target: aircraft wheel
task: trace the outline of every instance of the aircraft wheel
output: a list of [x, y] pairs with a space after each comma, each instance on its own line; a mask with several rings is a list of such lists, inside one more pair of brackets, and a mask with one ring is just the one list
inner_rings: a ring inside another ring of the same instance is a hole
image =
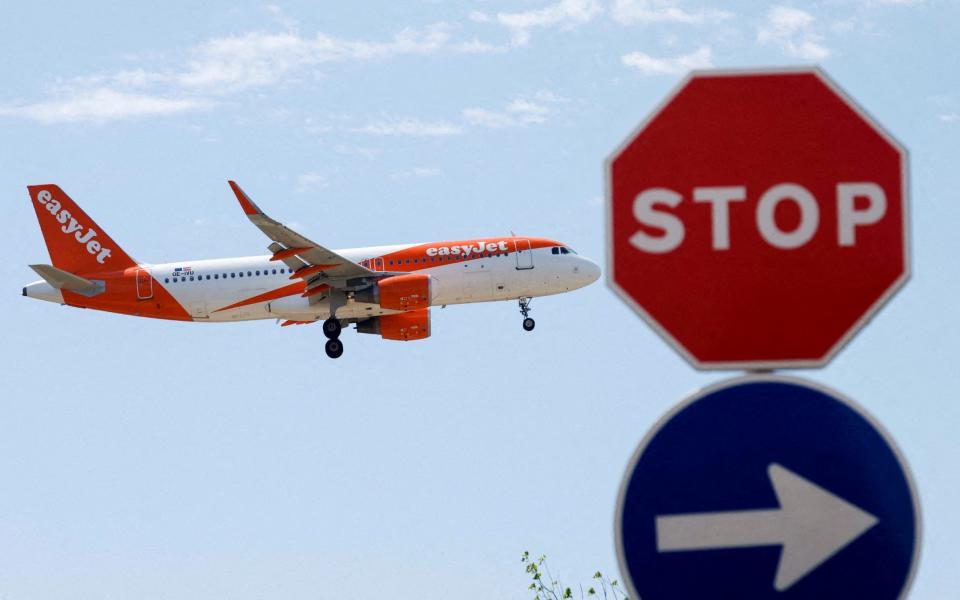
[[334, 318], [329, 318], [323, 322], [322, 327], [324, 335], [329, 339], [332, 340], [338, 339], [342, 331], [342, 327], [339, 320]]
[[339, 358], [343, 353], [343, 346], [342, 342], [338, 339], [329, 339], [325, 345], [325, 349], [327, 356], [333, 359]]
[[533, 318], [528, 317], [523, 320], [522, 326], [525, 331], [532, 331], [535, 326], [535, 322]]

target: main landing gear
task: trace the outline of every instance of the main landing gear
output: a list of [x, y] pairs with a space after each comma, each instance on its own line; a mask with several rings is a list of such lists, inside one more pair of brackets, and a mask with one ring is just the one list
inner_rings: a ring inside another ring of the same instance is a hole
[[340, 321], [335, 318], [329, 318], [323, 322], [322, 327], [324, 335], [329, 339], [325, 345], [325, 351], [328, 357], [334, 359], [339, 358], [343, 353], [343, 344], [339, 339], [342, 329]]
[[526, 297], [521, 297], [519, 300], [520, 311], [524, 318], [522, 325], [524, 330], [529, 332], [533, 330], [535, 326], [535, 322], [534, 319], [529, 317], [530, 305], [532, 298]]

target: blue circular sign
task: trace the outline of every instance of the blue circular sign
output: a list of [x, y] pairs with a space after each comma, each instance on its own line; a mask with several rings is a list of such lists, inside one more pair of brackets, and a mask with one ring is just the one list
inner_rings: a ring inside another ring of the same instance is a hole
[[903, 599], [915, 572], [920, 546], [920, 512], [918, 498], [907, 465], [892, 439], [872, 417], [850, 399], [821, 385], [795, 378], [769, 375], [737, 378], [706, 388], [680, 403], [647, 434], [628, 465], [617, 502], [615, 537], [620, 567], [631, 598], [643, 600], [703, 598], [769, 599], [842, 598]]

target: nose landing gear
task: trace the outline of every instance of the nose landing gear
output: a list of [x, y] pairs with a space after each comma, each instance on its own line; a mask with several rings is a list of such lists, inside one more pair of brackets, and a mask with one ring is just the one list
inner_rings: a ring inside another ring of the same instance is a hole
[[529, 332], [533, 330], [535, 326], [535, 322], [533, 318], [529, 317], [530, 305], [532, 298], [528, 297], [521, 297], [519, 300], [520, 311], [524, 318], [522, 325], [524, 330]]
[[339, 358], [343, 353], [343, 344], [339, 339], [342, 329], [342, 325], [338, 319], [331, 317], [322, 324], [323, 333], [328, 339], [325, 345], [325, 351], [328, 357], [334, 359]]

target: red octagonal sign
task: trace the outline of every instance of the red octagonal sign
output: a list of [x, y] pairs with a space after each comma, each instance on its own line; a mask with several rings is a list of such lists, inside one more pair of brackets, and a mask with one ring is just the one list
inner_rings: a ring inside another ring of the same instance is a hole
[[814, 367], [825, 365], [909, 278], [906, 151], [818, 69], [749, 72], [704, 72], [692, 74], [607, 160], [608, 284], [693, 365], [699, 369]]

